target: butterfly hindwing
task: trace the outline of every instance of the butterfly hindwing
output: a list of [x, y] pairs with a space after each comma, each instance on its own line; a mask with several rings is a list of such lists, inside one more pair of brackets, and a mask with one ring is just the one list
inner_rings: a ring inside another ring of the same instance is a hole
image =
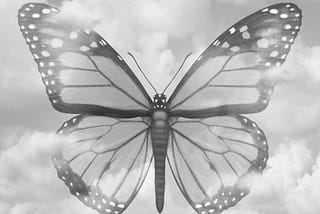
[[174, 116], [194, 117], [206, 117], [225, 114], [241, 114], [258, 112], [262, 110], [266, 107], [273, 92], [275, 80], [272, 76], [272, 72], [278, 72], [277, 70], [285, 60], [290, 49], [300, 29], [302, 14], [300, 9], [294, 4], [289, 3], [285, 4], [281, 3], [265, 8], [245, 18], [234, 25], [215, 40], [198, 58], [188, 71], [173, 93], [168, 102], [169, 108]]
[[36, 62], [48, 95], [53, 107], [58, 110], [63, 112], [81, 114], [95, 114], [120, 117], [128, 117], [141, 116], [145, 115], [150, 108], [152, 102], [143, 87], [138, 80], [135, 75], [117, 52], [97, 33], [91, 29], [86, 27], [72, 19], [66, 14], [57, 9], [44, 4], [33, 3], [29, 3], [22, 6], [18, 13], [19, 25], [22, 33]]
[[102, 116], [83, 115], [79, 115], [65, 122], [58, 131], [59, 134], [66, 137], [67, 142], [58, 153], [53, 156], [53, 161], [59, 177], [69, 188], [71, 193], [85, 204], [101, 213], [121, 213], [127, 208], [138, 192], [144, 180], [149, 168], [153, 156], [150, 141], [149, 125], [150, 121], [146, 118], [119, 119]]
[[[251, 185], [255, 175], [260, 173], [265, 168], [268, 155], [268, 147], [264, 133], [256, 124], [245, 117], [237, 115], [231, 115], [229, 116], [220, 116], [201, 119], [172, 118], [170, 138], [168, 149], [168, 159], [171, 170], [178, 185], [185, 198], [198, 213], [212, 213], [217, 214], [239, 202], [244, 196], [248, 194], [250, 185]], [[197, 135], [191, 134], [196, 132]]]

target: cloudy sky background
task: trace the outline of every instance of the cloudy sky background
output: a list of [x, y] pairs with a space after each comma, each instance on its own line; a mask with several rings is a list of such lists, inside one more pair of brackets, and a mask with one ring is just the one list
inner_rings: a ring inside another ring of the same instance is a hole
[[[36, 67], [17, 25], [17, 10], [27, 1], [17, 0], [0, 0], [0, 24], [1, 28], [0, 51], [0, 204], [0, 213], [15, 214], [90, 214], [97, 213], [84, 206], [69, 193], [67, 189], [57, 177], [50, 159], [50, 153], [57, 140], [53, 134], [58, 127], [71, 116], [57, 112], [50, 105]], [[300, 34], [293, 47], [282, 70], [281, 77], [267, 110], [249, 117], [259, 124], [267, 136], [270, 150], [270, 158], [264, 174], [253, 188], [250, 194], [235, 207], [223, 213], [229, 214], [317, 214], [320, 210], [320, 98], [320, 39], [319, 18], [320, 1], [316, 0], [290, 1], [299, 5], [303, 12], [303, 22]], [[116, 49], [134, 71], [138, 71], [126, 53], [128, 51], [133, 52], [141, 66], [158, 90], [162, 89], [176, 70], [186, 54], [192, 51], [194, 54], [189, 58], [178, 80], [194, 60], [217, 36], [240, 19], [264, 7], [281, 1], [261, 0], [257, 1], [241, 0], [119, 0], [115, 1], [103, 0], [79, 0], [62, 4], [64, 8], [94, 28]], [[126, 213], [155, 213], [153, 175], [152, 170], [139, 194]], [[182, 197], [171, 176], [168, 175], [164, 213], [195, 213]], [[46, 3], [60, 7], [63, 1], [50, 0]]]

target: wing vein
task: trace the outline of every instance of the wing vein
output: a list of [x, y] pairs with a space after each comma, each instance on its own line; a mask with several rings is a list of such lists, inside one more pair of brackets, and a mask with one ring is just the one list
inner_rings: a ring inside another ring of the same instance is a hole
[[94, 61], [90, 56], [86, 55], [87, 57], [92, 63], [100, 74], [105, 78], [118, 90], [124, 94], [135, 102], [139, 105], [146, 108], [147, 110], [148, 108], [148, 107], [142, 103], [137, 100], [129, 94], [124, 90], [118, 86], [112, 81], [99, 69], [97, 65]]
[[176, 146], [178, 150], [178, 151], [183, 159], [188, 169], [196, 183], [199, 188], [204, 196], [207, 197], [209, 196], [207, 195], [205, 189], [204, 191], [204, 187], [201, 184], [197, 176], [195, 175], [188, 162], [185, 158], [179, 146], [175, 140], [175, 142]]
[[229, 61], [230, 61], [232, 57], [233, 56], [229, 57], [223, 65], [221, 69], [211, 78], [202, 86], [198, 88], [198, 89], [193, 92], [188, 96], [170, 108], [173, 109], [187, 101], [188, 99], [192, 97], [199, 92], [208, 86], [212, 80], [216, 78], [223, 70]]
[[216, 151], [211, 150], [203, 147], [199, 144], [194, 141], [179, 131], [173, 128], [172, 129], [182, 137], [192, 144], [197, 147], [201, 150], [203, 151], [207, 151], [217, 154], [222, 154]]
[[131, 164], [127, 170], [126, 174], [124, 176], [121, 181], [116, 188], [116, 189], [112, 195], [111, 198], [115, 198], [113, 197], [117, 194], [121, 187], [124, 183], [129, 174], [135, 163], [144, 146], [146, 142], [146, 140], [148, 137], [148, 131], [147, 131], [144, 138], [143, 142], [139, 149], [138, 154], [137, 152], [136, 156]]

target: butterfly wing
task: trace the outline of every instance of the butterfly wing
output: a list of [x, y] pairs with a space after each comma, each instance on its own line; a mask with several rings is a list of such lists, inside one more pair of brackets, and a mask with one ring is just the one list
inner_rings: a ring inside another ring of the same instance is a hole
[[22, 6], [18, 13], [19, 25], [22, 33], [36, 62], [51, 103], [55, 109], [62, 112], [80, 114], [90, 114], [120, 117], [132, 117], [146, 115], [151, 106], [152, 102], [145, 90], [135, 75], [117, 52], [96, 32], [70, 19], [67, 14], [57, 11], [59, 10], [44, 4], [33, 3], [29, 3]]
[[290, 3], [288, 4], [276, 4], [256, 12], [240, 21], [230, 28], [215, 40], [200, 56], [191, 67], [178, 85], [168, 101], [169, 108], [174, 116], [193, 117], [206, 117], [224, 114], [238, 114], [253, 113], [261, 111], [268, 105], [269, 99], [273, 91], [275, 80], [270, 77], [285, 60], [288, 53], [296, 37], [301, 25], [301, 10], [295, 5]]
[[188, 119], [179, 117], [171, 119], [171, 130], [167, 156], [171, 170], [178, 185], [185, 198], [190, 204], [199, 214], [206, 213], [220, 213], [224, 210], [238, 203], [244, 196], [248, 194], [250, 185], [255, 174], [261, 172], [265, 168], [268, 155], [268, 148], [265, 135], [258, 126], [247, 118], [237, 115], [231, 116], [220, 116], [201, 119]]
[[149, 168], [153, 157], [150, 142], [150, 133], [149, 129], [150, 121], [146, 118], [117, 119], [103, 116], [79, 115], [65, 122], [58, 131], [59, 134], [66, 136], [68, 140], [68, 144], [64, 146], [60, 152], [53, 156], [53, 161], [59, 177], [69, 188], [71, 193], [87, 206], [91, 207], [101, 213], [121, 213], [127, 208], [138, 192], [144, 180]]

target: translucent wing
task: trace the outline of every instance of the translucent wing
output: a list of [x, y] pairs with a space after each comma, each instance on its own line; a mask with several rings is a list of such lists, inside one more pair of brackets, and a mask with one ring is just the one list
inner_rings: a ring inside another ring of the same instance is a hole
[[260, 173], [265, 168], [268, 155], [268, 148], [265, 136], [261, 129], [259, 129], [255, 123], [244, 117], [243, 116], [221, 116], [202, 119], [171, 118], [171, 137], [168, 148], [168, 159], [171, 170], [178, 185], [185, 198], [190, 204], [199, 214], [208, 213], [220, 213], [224, 210], [238, 203], [244, 196], [248, 194], [250, 185], [256, 173]]
[[107, 213], [120, 214], [127, 208], [138, 192], [144, 180], [149, 168], [153, 156], [150, 143], [149, 122], [147, 118], [118, 119], [99, 116], [80, 115], [65, 122], [57, 132], [69, 137], [70, 141], [60, 152], [53, 156], [53, 161], [59, 177], [69, 188], [71, 193], [79, 199], [84, 204], [96, 210], [100, 213]]
[[70, 17], [57, 9], [44, 4], [33, 3], [29, 3], [22, 6], [18, 14], [20, 28], [23, 35], [36, 62], [48, 95], [51, 102], [54, 108], [62, 112], [82, 114], [95, 114], [119, 117], [128, 117], [141, 116], [146, 114], [152, 102], [143, 87], [128, 66], [115, 50], [98, 34], [91, 29], [82, 26], [74, 20], [70, 21]]
[[295, 4], [277, 4], [261, 10], [241, 20], [220, 36], [205, 50], [191, 67], [173, 93], [168, 102], [169, 108], [174, 116], [193, 117], [206, 117], [224, 114], [239, 114], [259, 112], [265, 108], [273, 91], [275, 80], [271, 79], [269, 74], [279, 67], [284, 62], [289, 51], [298, 33], [301, 23], [301, 11]]

